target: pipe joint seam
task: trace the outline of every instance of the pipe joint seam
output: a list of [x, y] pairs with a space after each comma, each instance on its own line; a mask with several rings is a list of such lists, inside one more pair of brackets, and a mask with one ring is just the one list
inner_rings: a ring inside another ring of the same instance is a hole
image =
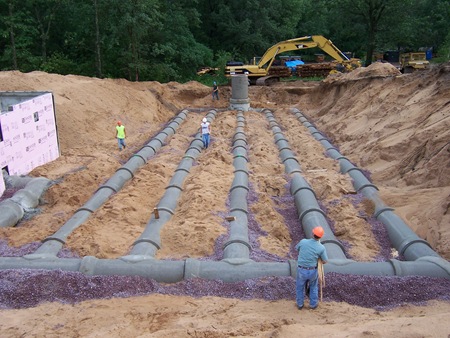
[[56, 241], [62, 243], [64, 245], [67, 243], [63, 240], [59, 238], [55, 237], [48, 237], [44, 239], [43, 238], [42, 243], [44, 243], [50, 241]]
[[174, 132], [171, 134], [175, 134], [176, 133], [176, 129], [169, 125], [165, 128], [170, 129]]
[[232, 208], [231, 210], [230, 208], [230, 213], [234, 212], [235, 211], [239, 211], [245, 213], [247, 216], [248, 214], [248, 210], [246, 210], [242, 208]]
[[160, 206], [157, 207], [157, 208], [159, 212], [164, 211], [165, 211], [171, 214], [172, 215], [174, 215], [174, 211], [171, 209], [166, 207]]
[[302, 170], [298, 168], [292, 170], [287, 174], [292, 175], [298, 173], [298, 174], [302, 174]]
[[129, 169], [125, 167], [122, 167], [116, 170], [116, 172], [118, 172], [122, 170], [124, 170], [130, 173], [132, 179], [134, 177], [134, 173]]
[[134, 154], [130, 157], [140, 157], [138, 158], [142, 159], [144, 165], [145, 164], [147, 163], [147, 159], [146, 159], [142, 156], [140, 154], [136, 153], [137, 154]]
[[75, 212], [74, 214], [76, 214], [78, 212], [82, 211], [86, 211], [92, 213], [96, 210], [92, 210], [86, 207], [80, 207], [82, 208], [78, 208]]
[[200, 153], [201, 151], [202, 150], [194, 146], [190, 146], [187, 150], [186, 152], [191, 151], [189, 150], [194, 150]]
[[281, 148], [280, 147], [279, 152], [283, 152], [281, 151], [286, 150], [292, 151], [292, 150], [289, 146], [285, 146]]
[[244, 245], [251, 251], [252, 249], [249, 243], [243, 240], [236, 239], [232, 240], [231, 240], [223, 244], [223, 250], [228, 246], [231, 244], [240, 244]]
[[431, 245], [426, 241], [422, 239], [417, 239], [411, 240], [407, 238], [399, 245], [399, 250], [398, 250], [400, 255], [404, 255], [405, 251], [409, 248], [408, 247], [414, 244], [420, 243], [425, 245], [432, 249]]
[[239, 138], [234, 138], [233, 143], [233, 147], [234, 146], [234, 142], [235, 143], [239, 141], [241, 141], [244, 142], [247, 146], [248, 144], [248, 143], [246, 139], [241, 137]]
[[316, 199], [317, 201], [317, 198], [314, 191], [311, 187], [307, 186], [302, 186], [304, 187], [301, 187], [297, 189], [293, 192], [290, 194], [293, 196], [295, 196], [297, 192], [301, 191], [302, 190], [307, 190], [311, 191]]
[[390, 207], [386, 207], [384, 208], [383, 208], [377, 211], [373, 216], [374, 218], [378, 218], [378, 216], [380, 216], [383, 212], [388, 211], [394, 211], [395, 209]]
[[249, 190], [248, 186], [242, 184], [238, 184], [236, 185], [231, 187], [229, 191], [230, 193], [234, 190], [240, 188], [247, 190], [245, 191], [249, 191]]
[[446, 278], [450, 279], [450, 262], [446, 260], [441, 257], [428, 256], [424, 256], [419, 258], [415, 261], [425, 262], [430, 263], [436, 265], [447, 273], [448, 277]]
[[296, 278], [298, 266], [298, 264], [297, 260], [290, 260], [288, 261], [290, 272], [290, 276], [294, 278]]
[[357, 192], [361, 192], [364, 189], [369, 187], [377, 190], [378, 191], [379, 191], [378, 187], [375, 185], [371, 183], [367, 184], [365, 184], [358, 188]]
[[284, 158], [282, 162], [284, 163], [288, 160], [292, 160], [298, 163], [299, 163], [297, 159], [293, 156], [288, 156], [290, 157], [286, 157], [285, 160]]
[[96, 191], [97, 192], [102, 189], [106, 188], [110, 189], [114, 192], [117, 193], [117, 190], [114, 188], [110, 186], [106, 185], [103, 185], [99, 187]]
[[245, 146], [241, 145], [237, 145], [235, 146], [234, 146], [232, 150], [234, 151], [235, 149], [242, 148], [245, 150], [247, 150], [247, 148]]
[[140, 239], [134, 242], [133, 245], [134, 246], [140, 243], [148, 243], [154, 245], [159, 251], [161, 248], [161, 246], [159, 244], [152, 240], [148, 239], [143, 238], [145, 239]]
[[167, 190], [171, 188], [175, 188], [179, 190], [179, 191], [183, 191], [183, 188], [175, 184], [170, 184], [172, 185], [168, 185], [165, 189]]
[[155, 154], [157, 152], [155, 148], [152, 146], [148, 144], [144, 146], [143, 146], [142, 150], [144, 148], [148, 148], [152, 149]]
[[244, 173], [248, 176], [249, 175], [248, 170], [244, 169], [246, 170], [242, 169], [237, 169], [232, 172], [234, 173], [242, 172]]
[[345, 249], [343, 245], [338, 241], [334, 239], [327, 239], [319, 241], [323, 244], [328, 244], [328, 243], [337, 245], [342, 251], [343, 252], [345, 253]]
[[322, 210], [318, 208], [311, 208], [309, 209], [308, 209], [303, 212], [302, 213], [299, 217], [300, 222], [302, 222], [302, 220], [306, 214], [310, 213], [311, 212], [317, 212], [321, 214], [322, 216], [326, 217], [326, 215], [323, 210]]
[[352, 171], [355, 171], [360, 172], [365, 178], [364, 172], [359, 168], [354, 166], [350, 168], [343, 174], [348, 174]]
[[185, 158], [195, 160], [196, 158], [196, 157], [186, 154], [183, 156], [183, 160]]
[[174, 171], [175, 173], [179, 171], [183, 171], [187, 173], [191, 172], [190, 171], [189, 169], [183, 168], [178, 168]]
[[157, 137], [154, 138], [150, 140], [150, 142], [154, 141], [158, 141], [160, 144], [160, 146], [163, 146], [164, 144], [162, 140], [161, 142], [161, 140], [157, 138], [160, 134], [158, 134]]
[[242, 155], [236, 155], [232, 157], [235, 158], [242, 158], [246, 160], [248, 163], [248, 160], [246, 156]]

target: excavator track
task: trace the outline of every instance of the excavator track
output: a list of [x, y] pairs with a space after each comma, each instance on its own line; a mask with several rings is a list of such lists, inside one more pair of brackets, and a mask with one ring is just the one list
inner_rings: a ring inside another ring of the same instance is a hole
[[278, 76], [270, 75], [268, 76], [262, 77], [257, 79], [256, 81], [256, 85], [259, 86], [270, 86], [280, 81], [280, 79]]

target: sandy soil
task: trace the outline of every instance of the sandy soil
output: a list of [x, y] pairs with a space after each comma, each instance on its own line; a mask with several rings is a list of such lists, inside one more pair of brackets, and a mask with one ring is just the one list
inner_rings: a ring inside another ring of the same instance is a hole
[[[227, 210], [226, 200], [233, 177], [233, 163], [230, 147], [236, 124], [236, 112], [227, 110], [231, 89], [222, 86], [220, 102], [211, 100], [210, 88], [195, 82], [180, 83], [133, 82], [41, 73], [0, 72], [0, 91], [52, 90], [55, 98], [61, 155], [56, 161], [35, 169], [31, 176], [43, 176], [59, 182], [47, 191], [39, 214], [13, 228], [0, 229], [0, 236], [13, 248], [40, 241], [58, 230], [129, 157], [139, 149], [183, 108], [194, 108], [177, 132], [122, 190], [111, 198], [69, 237], [66, 247], [77, 255], [116, 258], [125, 255], [144, 228], [198, 128], [207, 108], [221, 109], [212, 124], [212, 146], [200, 154], [186, 181], [175, 215], [164, 227], [161, 236], [163, 247], [156, 253], [159, 259], [199, 258], [213, 255], [217, 238], [226, 233], [223, 217]], [[446, 64], [426, 72], [402, 75], [391, 65], [375, 64], [348, 74], [334, 75], [319, 83], [302, 82], [282, 83], [272, 87], [249, 87], [249, 96], [252, 108], [271, 108], [302, 167], [304, 177], [310, 183], [334, 224], [338, 239], [352, 244], [348, 251], [354, 260], [372, 261], [381, 250], [374, 236], [354, 205], [343, 195], [353, 189], [349, 177], [339, 174], [338, 163], [324, 156], [322, 147], [296, 119], [288, 108], [296, 107], [311, 119], [354, 164], [369, 171], [385, 203], [393, 208], [418, 235], [427, 240], [436, 251], [446, 259], [450, 260], [450, 65]], [[450, 331], [447, 320], [450, 314], [450, 303], [434, 301], [422, 305], [408, 304], [383, 312], [336, 302], [323, 302], [317, 311], [298, 311], [291, 300], [264, 301], [209, 297], [198, 298], [152, 294], [138, 297], [91, 300], [73, 304], [53, 302], [26, 309], [0, 310], [0, 331], [2, 336], [144, 337], [189, 336], [212, 337], [244, 336], [265, 337], [296, 337], [305, 335], [399, 337], [449, 337]], [[252, 189], [258, 197], [249, 208], [266, 235], [258, 239], [261, 250], [284, 259], [292, 259], [291, 246], [292, 238], [279, 211], [278, 199], [289, 194], [286, 188], [288, 182], [265, 115], [254, 111], [245, 112]], [[119, 153], [114, 136], [115, 122], [120, 119], [126, 127], [128, 148]]]

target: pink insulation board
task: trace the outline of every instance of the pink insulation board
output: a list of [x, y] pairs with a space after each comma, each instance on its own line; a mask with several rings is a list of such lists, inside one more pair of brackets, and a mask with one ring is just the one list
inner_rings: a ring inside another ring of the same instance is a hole
[[59, 148], [53, 98], [52, 93], [46, 93], [10, 106], [7, 112], [0, 114], [0, 126], [3, 140], [0, 143], [0, 168], [7, 168], [9, 175], [26, 175], [35, 168], [46, 163], [54, 160], [59, 157]]

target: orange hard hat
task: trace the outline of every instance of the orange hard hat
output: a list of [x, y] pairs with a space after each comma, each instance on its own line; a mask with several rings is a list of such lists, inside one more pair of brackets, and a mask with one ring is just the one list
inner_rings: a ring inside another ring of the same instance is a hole
[[117, 124], [120, 125], [121, 125], [121, 121], [118, 121]]
[[315, 227], [312, 231], [313, 235], [319, 238], [322, 238], [324, 234], [324, 229], [320, 226]]

